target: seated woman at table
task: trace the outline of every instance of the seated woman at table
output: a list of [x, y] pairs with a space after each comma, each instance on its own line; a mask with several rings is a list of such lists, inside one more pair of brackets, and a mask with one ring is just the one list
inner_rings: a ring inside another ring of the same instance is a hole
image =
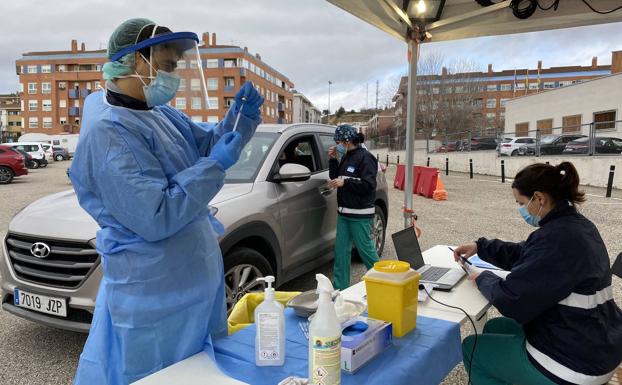
[[577, 384], [598, 385], [607, 383], [622, 360], [622, 312], [613, 299], [610, 262], [606, 247], [595, 225], [577, 211], [576, 205], [585, 201], [585, 194], [579, 191], [579, 176], [574, 166], [567, 161], [555, 166], [544, 164], [534, 164], [525, 168], [516, 175], [512, 188], [519, 212], [526, 222], [537, 228], [524, 242], [516, 243], [481, 238], [475, 243], [463, 245], [455, 249], [454, 257], [458, 262], [461, 256], [468, 258], [476, 254], [482, 259], [511, 272], [504, 280], [491, 272], [473, 269], [468, 278], [474, 280], [482, 294], [505, 316], [487, 321], [482, 335], [466, 337], [463, 343], [464, 363], [474, 385], [491, 384]]

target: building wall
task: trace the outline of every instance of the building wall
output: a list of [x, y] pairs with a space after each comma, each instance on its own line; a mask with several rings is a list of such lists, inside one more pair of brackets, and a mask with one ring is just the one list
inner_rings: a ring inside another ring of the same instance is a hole
[[[100, 69], [107, 60], [105, 50], [87, 51], [83, 44], [79, 50], [74, 39], [70, 51], [41, 52], [24, 54], [16, 63], [16, 68], [22, 89], [20, 93], [23, 101], [22, 115], [24, 123], [23, 133], [38, 132], [53, 134], [67, 132], [78, 134], [85, 97], [104, 83]], [[198, 78], [196, 68], [192, 69], [190, 63], [185, 63], [186, 69], [180, 68], [179, 73], [186, 81], [185, 89], [178, 92], [171, 105], [179, 108], [189, 116], [198, 121], [219, 121], [224, 117], [237, 91], [246, 80], [252, 81], [265, 100], [262, 110], [263, 123], [288, 123], [292, 121], [293, 109], [293, 82], [261, 60], [260, 55], [251, 55], [246, 48], [216, 45], [216, 34], [204, 34], [200, 50], [206, 79], [217, 78], [217, 87], [208, 90], [209, 98], [218, 98], [218, 105], [208, 109], [202, 101], [199, 109], [193, 109], [192, 97], [202, 97], [201, 92], [191, 90], [191, 78]], [[30, 128], [29, 124], [32, 117], [38, 119], [38, 128]], [[43, 94], [42, 83], [50, 83], [50, 91]], [[43, 101], [49, 101], [51, 107], [49, 111], [43, 111]], [[30, 111], [29, 105], [36, 101], [38, 111]], [[42, 66], [50, 65], [50, 73], [42, 73]], [[44, 127], [44, 118], [51, 119], [51, 127]], [[217, 64], [217, 68], [209, 68], [208, 61]], [[181, 98], [185, 98], [185, 108], [181, 108]], [[29, 83], [37, 84], [35, 89], [29, 89]], [[33, 69], [35, 73], [30, 73], [29, 68]], [[230, 67], [226, 63], [234, 63]], [[226, 79], [230, 84], [225, 85]]]
[[[552, 134], [562, 134], [563, 116], [581, 115], [581, 123], [586, 125], [582, 127], [582, 134], [589, 134], [589, 128], [588, 124], [594, 122], [594, 113], [611, 110], [616, 111], [616, 120], [622, 120], [622, 73], [620, 73], [567, 87], [515, 99], [507, 103], [505, 134], [513, 136], [516, 130], [516, 124], [528, 123], [530, 135], [534, 135], [539, 120], [553, 119], [553, 127], [560, 127], [553, 130]], [[618, 123], [615, 129], [597, 130], [597, 135], [609, 135], [620, 136], [622, 132], [622, 124]]]
[[21, 105], [19, 96], [13, 94], [8, 95], [0, 95], [0, 142], [5, 142], [9, 140], [9, 138], [16, 140], [21, 133], [22, 129]]
[[320, 123], [321, 119], [321, 112], [302, 94], [298, 93], [294, 93], [293, 98], [293, 117], [293, 123]]

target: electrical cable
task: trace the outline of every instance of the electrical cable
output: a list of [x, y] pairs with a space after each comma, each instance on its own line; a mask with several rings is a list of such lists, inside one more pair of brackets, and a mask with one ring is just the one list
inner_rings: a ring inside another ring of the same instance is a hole
[[469, 360], [468, 381], [468, 385], [472, 385], [471, 378], [471, 373], [472, 365], [478, 337], [478, 333], [476, 328], [475, 323], [472, 318], [468, 315], [466, 311], [459, 307], [450, 305], [444, 303], [439, 301], [432, 297], [430, 293], [424, 285], [419, 285], [419, 288], [423, 288], [423, 289], [427, 294], [430, 299], [439, 304], [446, 307], [456, 309], [462, 311], [472, 324], [474, 331], [475, 339], [472, 350], [470, 359]]
[[547, 11], [551, 9], [557, 10], [559, 6], [560, 0], [554, 0], [551, 4], [550, 6], [546, 7], [541, 6], [538, 0], [537, 2], [538, 8], [539, 8], [544, 11]]
[[621, 9], [622, 9], [622, 6], [620, 6], [611, 10], [607, 11], [600, 11], [596, 9], [586, 0], [582, 0], [582, 2], [594, 12], [602, 15], [609, 14], [617, 11]]
[[510, 7], [512, 9], [514, 16], [520, 19], [527, 19], [533, 15], [537, 9], [538, 9], [539, 5], [537, 0], [511, 0]]

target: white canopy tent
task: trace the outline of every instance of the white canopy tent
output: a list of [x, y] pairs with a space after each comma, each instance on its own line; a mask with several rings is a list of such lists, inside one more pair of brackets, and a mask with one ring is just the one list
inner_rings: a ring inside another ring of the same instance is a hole
[[[560, 0], [557, 9], [543, 10], [539, 8], [527, 19], [520, 19], [515, 16], [511, 7], [512, 0], [488, 1], [492, 5], [482, 6], [475, 0], [327, 0], [327, 1], [370, 24], [408, 43], [409, 52], [417, 52], [417, 44], [469, 38], [540, 31], [616, 22], [622, 21], [622, 9], [606, 14], [598, 13], [588, 7], [587, 3], [597, 11], [610, 11], [621, 6], [622, 1], [616, 0]], [[409, 71], [406, 146], [406, 173], [404, 203], [405, 213], [404, 224], [408, 226], [409, 220], [407, 212], [412, 210], [413, 175], [416, 99], [417, 95], [416, 88], [417, 60], [410, 60]], [[414, 17], [410, 7], [418, 3], [424, 3], [428, 9], [434, 11], [442, 6], [442, 13], [434, 15], [433, 20], [423, 21]], [[538, 0], [544, 9], [553, 4], [555, 0]], [[528, 5], [529, 1], [519, 1], [522, 7]]]

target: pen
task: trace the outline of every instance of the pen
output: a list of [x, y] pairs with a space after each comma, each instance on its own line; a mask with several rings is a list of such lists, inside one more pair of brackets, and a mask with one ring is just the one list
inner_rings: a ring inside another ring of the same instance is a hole
[[[465, 262], [470, 265], [472, 265], [472, 264], [469, 260], [462, 256], [459, 257]], [[448, 248], [449, 250], [453, 252], [456, 251], [453, 248], [449, 247]]]

